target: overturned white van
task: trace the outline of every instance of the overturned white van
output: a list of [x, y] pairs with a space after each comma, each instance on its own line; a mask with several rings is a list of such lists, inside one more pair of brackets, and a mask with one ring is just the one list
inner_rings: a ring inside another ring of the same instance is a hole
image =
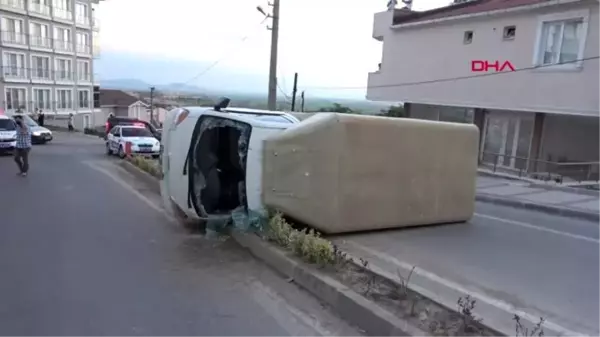
[[193, 107], [176, 109], [170, 112], [164, 125], [162, 163], [164, 178], [161, 184], [163, 200], [176, 216], [183, 219], [227, 221], [242, 208], [246, 211], [260, 212], [267, 206], [275, 208], [296, 220], [328, 234], [467, 221], [474, 213], [479, 131], [475, 125], [331, 113], [320, 113], [301, 121], [289, 113], [227, 108], [228, 99], [213, 108]]

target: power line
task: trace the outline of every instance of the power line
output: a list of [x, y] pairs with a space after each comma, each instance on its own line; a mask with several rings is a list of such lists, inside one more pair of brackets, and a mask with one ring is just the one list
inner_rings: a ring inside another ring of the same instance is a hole
[[[184, 83], [184, 84], [188, 84], [193, 81], [196, 80], [218, 65], [221, 62], [234, 53], [231, 52], [233, 49], [226, 53], [220, 58], [215, 61], [206, 68]], [[251, 35], [252, 34], [248, 34], [240, 39], [241, 40], [237, 42], [240, 44], [246, 41]], [[263, 25], [268, 18], [266, 17], [260, 22], [259, 27]]]
[[303, 89], [324, 90], [357, 90], [364, 89], [398, 87], [420, 85], [452, 81], [456, 81], [490, 76], [512, 74], [512, 73], [550, 67], [592, 60], [600, 58], [600, 56], [593, 56], [579, 59], [551, 64], [532, 66], [530, 67], [518, 68], [512, 71], [508, 71], [488, 73], [455, 77], [430, 80], [424, 81], [410, 82], [391, 84], [378, 85], [358, 87], [306, 87]]

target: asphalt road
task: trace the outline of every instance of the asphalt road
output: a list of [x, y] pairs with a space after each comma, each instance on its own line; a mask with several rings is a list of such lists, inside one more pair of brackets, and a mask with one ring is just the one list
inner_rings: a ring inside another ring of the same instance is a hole
[[535, 320], [542, 316], [548, 321], [546, 331], [567, 334], [575, 332], [597, 336], [600, 332], [599, 323], [599, 223], [592, 222], [484, 203], [476, 203], [476, 215], [467, 223], [404, 229], [364, 234], [339, 236], [334, 240], [353, 254], [368, 258], [373, 265], [377, 265], [395, 275], [397, 270], [403, 271], [405, 277], [410, 266], [416, 266], [417, 276], [412, 278], [413, 285], [421, 287], [453, 307], [464, 289], [470, 294], [479, 294], [475, 314], [505, 330], [514, 331], [511, 312], [517, 310], [530, 316]]
[[129, 176], [103, 155], [103, 144], [97, 139], [81, 135], [56, 134], [54, 143], [35, 147], [31, 154], [31, 169], [28, 177], [19, 177], [12, 157], [0, 157], [0, 335], [356, 335], [360, 333], [342, 321], [309, 295], [281, 278], [230, 241], [212, 241], [190, 234], [171, 224], [145, 201], [135, 195], [145, 192], [140, 186], [124, 186], [118, 181], [129, 181]]

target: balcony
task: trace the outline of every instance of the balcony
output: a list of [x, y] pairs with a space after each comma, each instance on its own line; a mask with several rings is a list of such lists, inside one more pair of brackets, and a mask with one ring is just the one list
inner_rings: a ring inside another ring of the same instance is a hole
[[54, 16], [55, 19], [71, 21], [73, 20], [73, 13], [72, 11], [60, 8], [53, 8], [53, 12]]
[[52, 81], [51, 72], [49, 69], [37, 68], [31, 70], [31, 78], [32, 80], [45, 81]]
[[91, 74], [89, 73], [78, 73], [77, 78], [78, 82], [91, 82]]
[[98, 18], [94, 17], [92, 19], [92, 27], [93, 31], [98, 32], [100, 29], [100, 20]]
[[5, 66], [7, 67], [2, 67], [3, 78], [6, 80], [27, 80], [27, 69], [23, 67], [11, 66]]
[[69, 71], [63, 70], [58, 70], [56, 71], [55, 72], [55, 80], [58, 81], [68, 82], [73, 81], [73, 73]]
[[56, 51], [59, 52], [73, 52], [73, 46], [71, 41], [55, 40], [54, 46]]
[[50, 49], [52, 48], [51, 39], [47, 37], [38, 36], [34, 35], [30, 35], [30, 43], [31, 47], [44, 48]]
[[76, 24], [80, 25], [89, 26], [90, 26], [90, 18], [86, 16], [76, 16]]
[[1, 39], [4, 44], [8, 44], [21, 45], [25, 46], [27, 44], [27, 40], [25, 34], [12, 31], [2, 31], [1, 34]]
[[78, 48], [76, 49], [78, 54], [91, 54], [91, 47], [88, 45], [84, 45], [78, 44], [76, 47]]
[[0, 7], [3, 9], [7, 10], [11, 10], [19, 12], [24, 12], [25, 10], [25, 1], [23, 0], [0, 0]]
[[29, 9], [30, 13], [35, 14], [37, 14], [45, 16], [50, 16], [50, 6], [49, 6], [45, 4], [41, 4], [30, 2], [29, 5]]

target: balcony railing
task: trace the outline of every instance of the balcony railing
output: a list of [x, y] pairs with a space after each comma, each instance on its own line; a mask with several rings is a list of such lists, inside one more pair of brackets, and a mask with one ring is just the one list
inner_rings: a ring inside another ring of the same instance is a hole
[[0, 6], [11, 9], [16, 9], [25, 10], [25, 1], [23, 0], [0, 0]]
[[51, 73], [52, 72], [48, 69], [38, 68], [31, 70], [31, 79], [36, 80], [45, 80], [47, 81], [52, 80]]
[[55, 80], [58, 81], [72, 81], [73, 79], [73, 73], [69, 71], [60, 70], [56, 70], [58, 71], [55, 71]]
[[26, 45], [27, 41], [26, 40], [26, 35], [22, 33], [18, 33], [13, 31], [3, 31], [2, 30], [1, 35], [2, 42], [7, 43], [23, 45]]
[[57, 51], [72, 52], [73, 50], [73, 46], [71, 41], [55, 40], [55, 48]]
[[50, 6], [49, 6], [45, 4], [41, 4], [30, 2], [29, 4], [29, 8], [30, 12], [31, 12], [48, 16], [50, 16]]
[[23, 67], [11, 66], [4, 66], [6, 67], [2, 67], [2, 71], [4, 79], [27, 79], [27, 69]]
[[86, 54], [90, 54], [91, 52], [91, 47], [88, 45], [84, 45], [78, 44], [77, 47], [77, 53]]
[[32, 47], [49, 48], [51, 48], [51, 38], [33, 35], [30, 35], [30, 43]]
[[77, 76], [78, 81], [81, 82], [90, 82], [91, 80], [91, 74], [87, 73], [78, 73]]
[[73, 13], [72, 11], [61, 8], [55, 8], [57, 7], [53, 8], [54, 16], [55, 18], [67, 20], [73, 20]]
[[77, 24], [86, 25], [90, 26], [90, 18], [86, 16], [76, 16], [76, 22]]

